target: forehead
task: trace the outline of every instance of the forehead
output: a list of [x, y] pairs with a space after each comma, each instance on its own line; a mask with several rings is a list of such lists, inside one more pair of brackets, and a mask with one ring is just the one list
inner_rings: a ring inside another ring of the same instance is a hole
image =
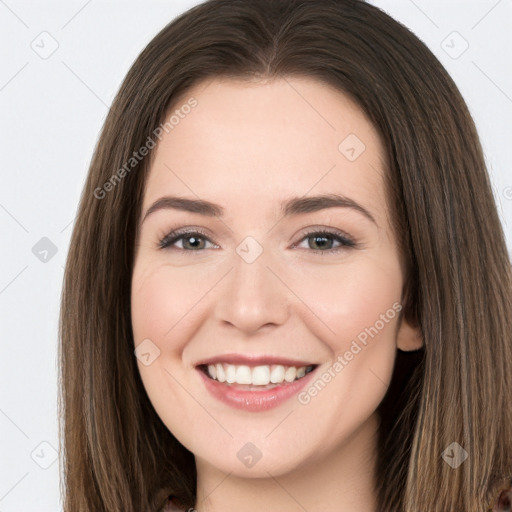
[[[330, 193], [339, 193], [364, 203], [378, 215], [385, 212], [383, 177], [385, 157], [380, 139], [372, 124], [353, 101], [337, 89], [310, 78], [287, 77], [265, 82], [255, 82], [216, 78], [196, 85], [176, 101], [166, 118], [175, 113], [173, 128], [163, 135], [158, 143], [146, 185], [144, 208], [166, 194], [208, 199], [234, 209], [251, 207], [265, 215], [264, 208], [271, 208], [290, 196]], [[192, 97], [197, 103], [193, 109], [182, 108]]]

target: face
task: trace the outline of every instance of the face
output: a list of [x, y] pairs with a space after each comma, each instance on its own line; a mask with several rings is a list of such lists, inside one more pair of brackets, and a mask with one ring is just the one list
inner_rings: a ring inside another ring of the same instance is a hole
[[196, 461], [236, 475], [256, 477], [281, 474], [324, 460], [348, 446], [358, 433], [375, 426], [376, 410], [389, 385], [398, 342], [406, 349], [417, 348], [400, 316], [404, 273], [391, 227], [384, 186], [385, 154], [377, 133], [358, 107], [341, 92], [312, 79], [294, 77], [265, 83], [215, 79], [190, 89], [173, 111], [193, 97], [197, 106], [180, 110], [179, 120], [159, 141], [146, 184], [132, 284], [131, 311], [138, 366], [145, 389], [158, 415], [177, 439], [196, 455]]

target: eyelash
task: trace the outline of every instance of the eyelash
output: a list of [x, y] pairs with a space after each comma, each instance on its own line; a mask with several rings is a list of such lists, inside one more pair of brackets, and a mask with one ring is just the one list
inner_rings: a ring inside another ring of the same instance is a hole
[[[327, 230], [324, 228], [310, 231], [304, 234], [297, 244], [292, 245], [295, 247], [306, 239], [311, 238], [314, 234], [317, 238], [324, 237], [331, 237], [342, 245], [338, 247], [325, 250], [313, 249], [309, 249], [315, 253], [336, 253], [342, 250], [356, 247], [357, 245], [355, 241], [344, 233], [337, 230]], [[213, 244], [207, 234], [199, 229], [190, 230], [186, 227], [169, 233], [159, 241], [158, 247], [161, 249], [169, 249], [178, 241], [190, 237], [202, 238]], [[199, 250], [177, 249], [186, 252], [201, 252], [205, 249]]]

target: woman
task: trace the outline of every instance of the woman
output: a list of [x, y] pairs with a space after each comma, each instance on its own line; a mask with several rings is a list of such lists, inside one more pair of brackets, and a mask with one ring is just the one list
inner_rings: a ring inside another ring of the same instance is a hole
[[373, 6], [357, 0], [279, 1], [208, 0], [174, 20], [151, 41], [131, 68], [113, 104], [98, 143], [81, 200], [67, 263], [61, 310], [61, 343], [63, 442], [65, 453], [65, 511], [192, 509], [199, 510], [366, 510], [389, 512], [508, 510], [512, 489], [512, 412], [507, 394], [512, 384], [512, 284], [510, 263], [474, 123], [457, 88], [435, 57], [410, 31]]

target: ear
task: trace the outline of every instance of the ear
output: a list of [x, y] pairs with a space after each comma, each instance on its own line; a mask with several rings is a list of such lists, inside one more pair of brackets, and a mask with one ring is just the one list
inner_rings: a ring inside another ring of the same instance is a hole
[[417, 350], [423, 347], [423, 340], [420, 327], [418, 326], [414, 326], [407, 321], [403, 316], [401, 320], [400, 326], [398, 330], [396, 343], [398, 348], [404, 351], [412, 351]]

